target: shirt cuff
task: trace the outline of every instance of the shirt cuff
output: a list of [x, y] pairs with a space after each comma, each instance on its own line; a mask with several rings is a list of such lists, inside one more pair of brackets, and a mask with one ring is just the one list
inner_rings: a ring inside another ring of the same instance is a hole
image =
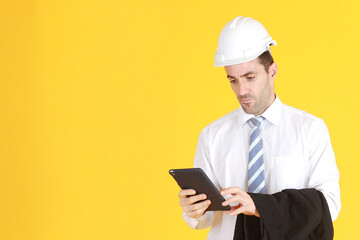
[[194, 218], [188, 217], [186, 213], [184, 211], [183, 214], [183, 218], [185, 221], [191, 228], [196, 229], [203, 229], [208, 227], [212, 224], [214, 217], [214, 212], [207, 211], [204, 215], [198, 218]]

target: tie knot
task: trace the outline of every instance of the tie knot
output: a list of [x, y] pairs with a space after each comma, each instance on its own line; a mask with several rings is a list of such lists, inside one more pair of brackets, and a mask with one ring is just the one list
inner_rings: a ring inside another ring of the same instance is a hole
[[256, 116], [258, 117], [254, 117], [250, 119], [251, 122], [254, 126], [259, 127], [262, 122], [264, 119], [264, 117], [260, 116]]

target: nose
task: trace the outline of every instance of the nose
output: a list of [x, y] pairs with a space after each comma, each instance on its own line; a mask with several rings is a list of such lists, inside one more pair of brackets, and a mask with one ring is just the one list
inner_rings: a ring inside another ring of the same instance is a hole
[[245, 83], [241, 82], [238, 84], [237, 94], [240, 96], [243, 96], [248, 93], [248, 89]]

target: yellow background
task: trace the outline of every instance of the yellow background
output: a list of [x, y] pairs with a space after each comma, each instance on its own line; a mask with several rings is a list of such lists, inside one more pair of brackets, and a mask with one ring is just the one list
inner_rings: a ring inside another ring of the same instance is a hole
[[334, 225], [336, 239], [356, 239], [358, 234], [359, 198], [359, 148], [360, 32], [360, 1], [290, 1], [286, 0], [260, 1], [178, 1], [158, 0], [130, 1], [102, 0], [24, 1], [1, 1], [0, 18], [1, 140], [0, 145], [0, 239], [68, 240], [159, 239], [205, 239], [208, 230], [192, 230], [183, 222], [177, 196], [179, 188], [168, 173], [169, 168], [191, 167], [199, 133], [208, 124], [239, 106], [226, 79], [224, 68], [214, 68], [213, 63], [219, 33], [226, 23], [238, 15], [250, 16], [262, 22], [279, 45], [271, 49], [280, 69], [276, 82], [276, 92], [284, 103], [307, 111], [324, 119], [329, 129], [341, 176], [342, 210]]

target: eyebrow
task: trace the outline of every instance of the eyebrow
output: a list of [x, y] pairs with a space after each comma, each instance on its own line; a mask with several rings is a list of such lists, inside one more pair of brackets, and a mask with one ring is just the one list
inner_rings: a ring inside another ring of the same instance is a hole
[[[240, 75], [240, 78], [245, 77], [251, 74], [255, 74], [255, 72], [251, 71], [249, 72], [248, 72], [242, 75]], [[236, 77], [229, 75], [227, 75], [227, 78], [232, 78], [236, 79]]]

